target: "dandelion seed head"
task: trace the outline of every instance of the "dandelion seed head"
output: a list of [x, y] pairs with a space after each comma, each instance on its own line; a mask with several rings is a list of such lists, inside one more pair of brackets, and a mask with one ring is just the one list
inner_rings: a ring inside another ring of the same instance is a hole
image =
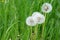
[[29, 26], [35, 26], [36, 24], [36, 23], [32, 16], [29, 16], [26, 20], [26, 24]]
[[52, 5], [48, 3], [44, 3], [42, 6], [42, 12], [48, 13], [52, 11]]
[[32, 16], [39, 15], [41, 14], [38, 12], [33, 12]]
[[42, 15], [42, 14], [38, 12], [34, 12], [32, 15], [34, 20], [35, 20], [36, 23], [40, 24], [44, 23], [45, 19], [44, 15]]

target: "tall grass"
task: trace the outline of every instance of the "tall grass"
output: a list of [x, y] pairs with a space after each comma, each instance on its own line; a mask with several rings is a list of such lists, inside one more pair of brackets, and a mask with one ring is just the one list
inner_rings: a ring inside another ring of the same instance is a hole
[[[60, 0], [0, 0], [0, 40], [10, 40], [8, 39], [15, 40], [31, 40], [29, 39], [34, 40], [60, 40]], [[41, 7], [43, 3], [47, 3], [45, 2], [51, 3], [53, 8], [52, 10], [53, 11], [48, 14], [46, 14], [46, 19], [45, 23], [40, 25], [41, 24], [34, 26], [36, 27], [33, 27], [27, 26], [25, 22], [27, 17], [30, 16], [31, 16], [32, 13], [36, 11], [41, 12]], [[42, 35], [42, 31], [43, 33], [43, 38]], [[43, 27], [44, 25], [44, 29], [42, 29]]]

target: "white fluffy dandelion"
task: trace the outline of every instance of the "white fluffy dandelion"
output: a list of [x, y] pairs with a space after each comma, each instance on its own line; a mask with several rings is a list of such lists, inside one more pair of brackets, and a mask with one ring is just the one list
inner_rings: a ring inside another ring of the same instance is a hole
[[42, 12], [48, 13], [52, 11], [52, 5], [48, 3], [44, 3], [42, 6]]
[[26, 20], [26, 24], [29, 26], [35, 26], [36, 24], [36, 23], [32, 16], [29, 16]]
[[32, 16], [38, 15], [42, 14], [39, 12], [33, 12]]
[[43, 14], [42, 16], [42, 14], [38, 12], [34, 12], [32, 15], [34, 20], [35, 20], [36, 23], [41, 24], [45, 22], [45, 18]]

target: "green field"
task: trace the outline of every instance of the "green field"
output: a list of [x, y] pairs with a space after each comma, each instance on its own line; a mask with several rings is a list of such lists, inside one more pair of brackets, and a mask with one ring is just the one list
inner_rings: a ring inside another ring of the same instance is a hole
[[[0, 40], [60, 40], [60, 0], [0, 0]], [[35, 11], [41, 12], [43, 15], [45, 15], [46, 18], [45, 23], [36, 25], [36, 26], [31, 27], [31, 26], [26, 25], [26, 19], [27, 17], [32, 15], [33, 12], [37, 12]], [[43, 3], [50, 3], [52, 6], [52, 11], [51, 12], [46, 14], [46, 15], [43, 13], [42, 13], [41, 8], [41, 7]], [[44, 31], [43, 29], [44, 26]], [[41, 36], [43, 35], [43, 37]], [[42, 33], [43, 31], [43, 34]]]

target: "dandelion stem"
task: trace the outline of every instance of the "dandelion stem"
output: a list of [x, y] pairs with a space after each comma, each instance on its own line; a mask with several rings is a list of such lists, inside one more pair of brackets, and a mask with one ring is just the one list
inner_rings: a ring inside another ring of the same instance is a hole
[[35, 32], [35, 36], [34, 40], [38, 39], [37, 38], [37, 37], [38, 25], [36, 25], [35, 30], [34, 34]]
[[31, 29], [31, 35], [30, 38], [31, 36], [30, 40], [32, 40], [32, 26]]
[[42, 28], [42, 39], [40, 40], [44, 40], [44, 31], [45, 27], [46, 23], [45, 25], [46, 21], [46, 13], [44, 14], [45, 16], [45, 21]]

